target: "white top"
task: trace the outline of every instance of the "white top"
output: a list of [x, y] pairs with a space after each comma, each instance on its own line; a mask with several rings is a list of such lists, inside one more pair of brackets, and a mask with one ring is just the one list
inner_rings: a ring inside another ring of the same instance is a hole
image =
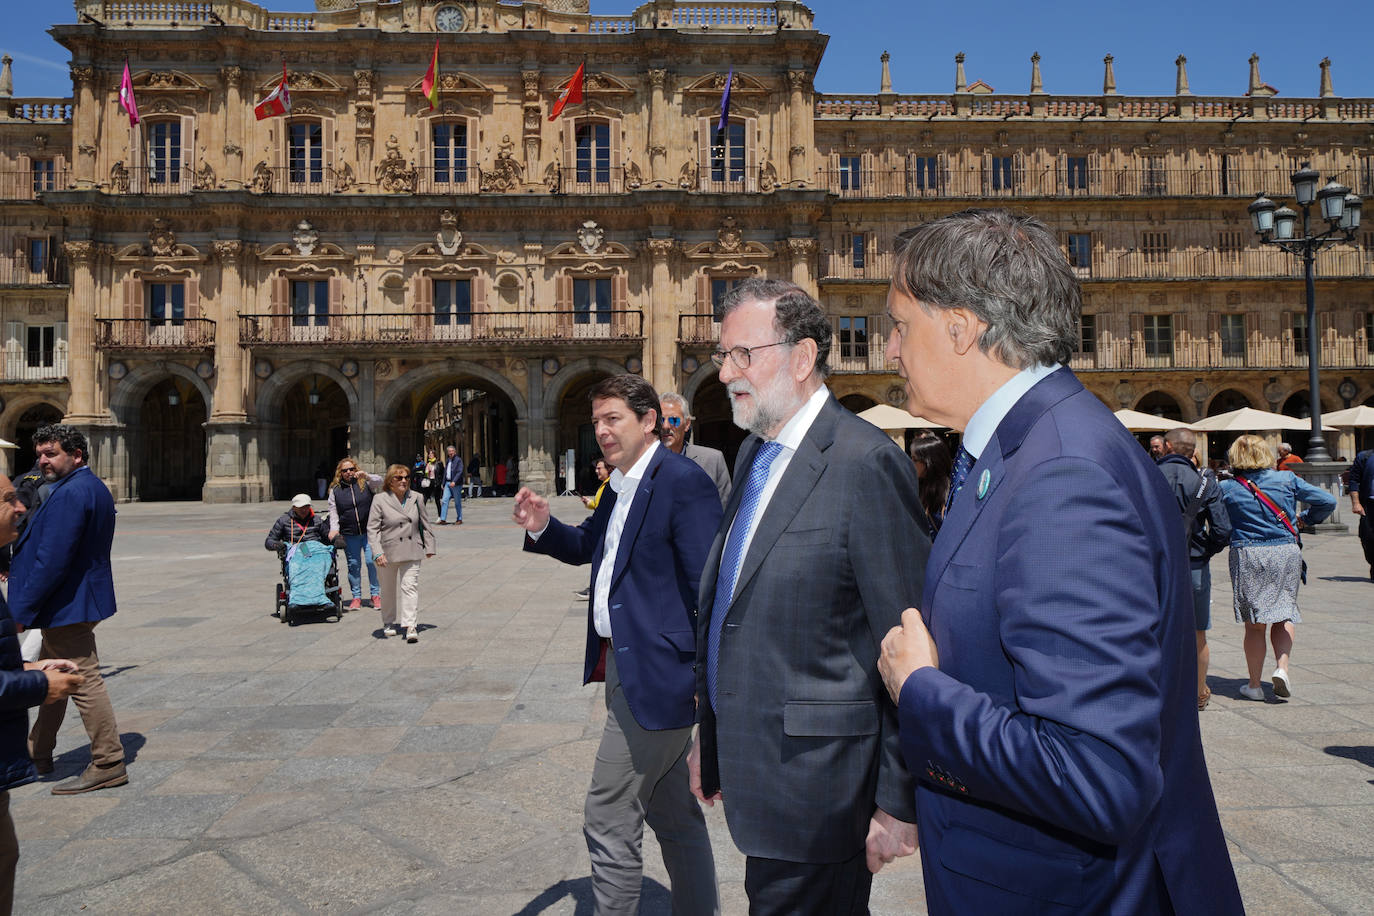
[[660, 446], [659, 441], [652, 441], [627, 474], [615, 468], [607, 483], [617, 495], [603, 538], [603, 554], [593, 586], [592, 597], [593, 624], [599, 636], [612, 639], [611, 619], [609, 612], [609, 593], [621, 536], [639, 484], [655, 452]]
[[1058, 365], [1042, 365], [1022, 370], [1006, 382], [975, 411], [964, 431], [962, 444], [976, 462], [986, 448], [1000, 423], [1020, 399], [1036, 384], [1059, 369]]
[[[741, 558], [747, 557], [753, 537], [782, 476], [789, 465], [791, 459], [809, 431], [820, 411], [829, 398], [829, 390], [822, 384], [784, 425], [775, 440], [782, 448], [769, 467], [769, 474], [740, 554]], [[747, 486], [747, 472], [744, 483], [737, 482], [736, 486]], [[731, 527], [738, 521], [738, 514]]]

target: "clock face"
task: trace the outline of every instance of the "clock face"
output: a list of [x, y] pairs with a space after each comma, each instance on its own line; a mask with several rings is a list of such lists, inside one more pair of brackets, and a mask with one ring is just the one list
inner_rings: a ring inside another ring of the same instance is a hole
[[435, 22], [438, 29], [442, 31], [451, 32], [461, 31], [465, 24], [465, 16], [463, 10], [459, 7], [450, 5], [441, 7], [435, 12]]

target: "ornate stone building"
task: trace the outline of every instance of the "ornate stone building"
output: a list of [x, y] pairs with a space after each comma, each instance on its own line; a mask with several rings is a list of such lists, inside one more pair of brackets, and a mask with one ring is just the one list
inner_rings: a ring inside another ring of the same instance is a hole
[[[1300, 287], [1291, 258], [1252, 243], [1244, 206], [1257, 190], [1280, 193], [1299, 159], [1369, 195], [1374, 159], [1374, 101], [1336, 98], [1325, 79], [1316, 98], [1277, 100], [1257, 78], [1246, 97], [1192, 97], [1180, 59], [1178, 94], [1160, 99], [1116, 95], [1109, 68], [1102, 96], [1056, 97], [1041, 92], [1037, 61], [1029, 95], [1004, 95], [958, 76], [952, 95], [896, 95], [886, 75], [874, 96], [818, 96], [811, 82], [827, 42], [801, 3], [649, 1], [625, 18], [591, 15], [584, 0], [318, 0], [316, 13], [274, 13], [242, 0], [164, 4], [76, 0], [77, 22], [52, 29], [73, 60], [73, 99], [18, 99], [0, 75], [0, 236], [0, 318], [6, 333], [0, 436], [23, 439], [34, 424], [61, 416], [91, 432], [95, 467], [120, 499], [258, 500], [292, 494], [347, 450], [372, 467], [446, 438], [490, 464], [515, 454], [523, 481], [550, 490], [562, 455], [584, 466], [595, 453], [585, 392], [601, 376], [629, 370], [695, 398], [698, 439], [733, 450], [739, 439], [708, 355], [719, 334], [713, 307], [734, 282], [751, 275], [784, 276], [817, 291], [835, 321], [834, 390], [855, 408], [893, 398], [900, 381], [883, 359], [883, 301], [893, 235], [919, 219], [994, 200], [1033, 211], [1057, 227], [1088, 291], [1079, 373], [1106, 402], [1193, 419], [1243, 403], [1298, 411], [1305, 387]], [[1347, 376], [1360, 402], [1374, 395], [1374, 272], [1370, 244], [1322, 256], [1319, 286], [1326, 408]], [[287, 116], [255, 121], [252, 107], [280, 83], [284, 62], [292, 101]], [[585, 61], [587, 101], [549, 122], [553, 101]], [[132, 129], [117, 100], [126, 53], [143, 121]], [[420, 87], [438, 38], [438, 104], [432, 110]], [[715, 130], [726, 79], [732, 80], [729, 126]]]

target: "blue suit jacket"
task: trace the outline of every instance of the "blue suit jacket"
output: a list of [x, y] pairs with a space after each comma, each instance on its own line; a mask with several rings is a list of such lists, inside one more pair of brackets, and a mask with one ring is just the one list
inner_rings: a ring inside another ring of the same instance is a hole
[[[614, 659], [630, 710], [641, 727], [654, 730], [690, 727], [694, 722], [697, 598], [702, 569], [723, 514], [716, 489], [709, 476], [692, 461], [659, 446], [636, 490], [617, 550], [609, 596]], [[602, 560], [605, 529], [617, 500], [608, 487], [594, 514], [576, 528], [553, 519], [536, 542], [526, 536], [524, 548], [575, 565], [591, 562], [593, 587]], [[584, 684], [590, 679], [600, 653], [600, 641], [591, 618], [594, 595], [589, 599]]]
[[104, 620], [117, 612], [110, 561], [116, 514], [109, 488], [84, 465], [53, 484], [49, 494], [29, 520], [16, 542], [11, 570], [10, 609], [15, 620], [27, 628], [44, 628]]
[[1147, 454], [1103, 405], [1064, 368], [1032, 387], [1002, 420], [943, 524], [927, 566], [922, 612], [939, 650], [939, 668], [915, 671], [902, 688], [899, 707], [902, 748], [918, 782], [917, 805], [927, 902], [930, 913], [1243, 913], [1203, 757], [1195, 703], [1196, 667], [1189, 569], [1175, 501]]

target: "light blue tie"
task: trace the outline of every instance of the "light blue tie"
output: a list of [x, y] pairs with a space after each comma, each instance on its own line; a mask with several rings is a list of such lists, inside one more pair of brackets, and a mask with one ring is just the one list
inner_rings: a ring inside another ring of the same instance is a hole
[[708, 629], [707, 662], [707, 679], [708, 693], [713, 710], [717, 708], [717, 678], [720, 641], [727, 610], [730, 605], [744, 555], [744, 547], [748, 540], [756, 512], [768, 479], [770, 466], [783, 449], [776, 441], [763, 442], [755, 454], [740, 504], [724, 548], [719, 566], [713, 606]]
[[957, 453], [945, 507], [945, 517], [947, 518], [954, 499], [964, 484], [975, 463], [975, 459], [961, 443]]

